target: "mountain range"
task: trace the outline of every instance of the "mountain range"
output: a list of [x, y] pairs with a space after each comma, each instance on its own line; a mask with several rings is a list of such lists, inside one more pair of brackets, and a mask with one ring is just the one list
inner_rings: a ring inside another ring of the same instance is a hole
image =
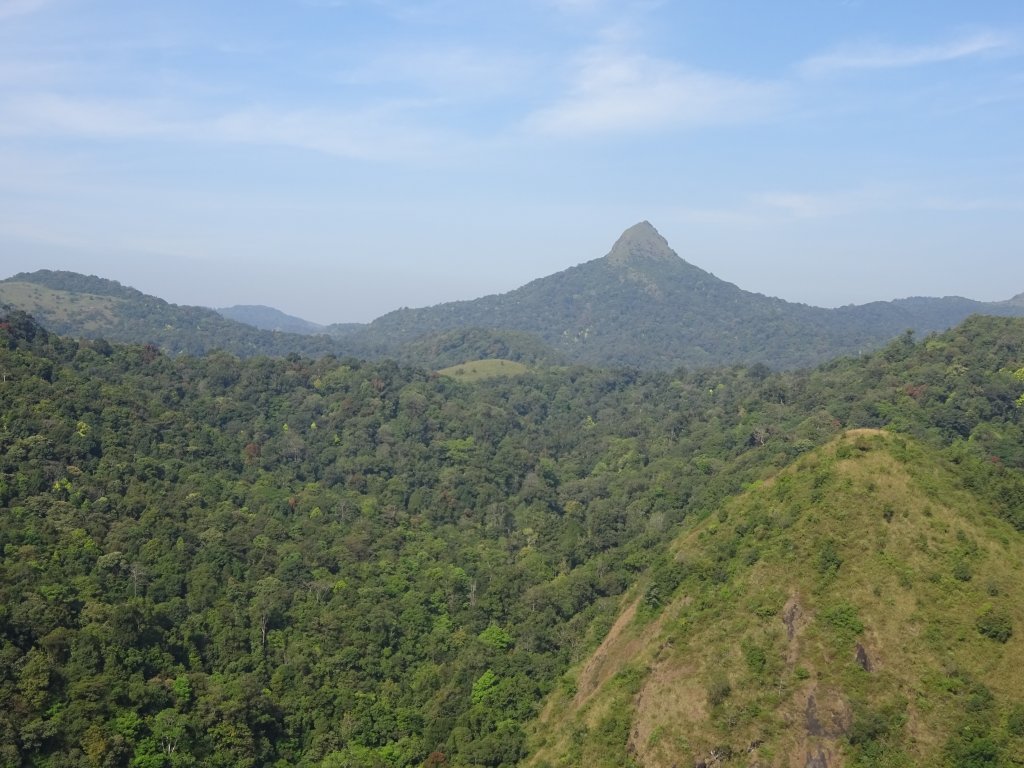
[[22, 273], [0, 282], [0, 302], [33, 313], [48, 327], [61, 333], [123, 341], [151, 342], [171, 352], [200, 352], [217, 347], [236, 354], [335, 354], [377, 359], [391, 358], [438, 368], [482, 357], [502, 357], [529, 362], [562, 362], [670, 370], [679, 366], [700, 367], [728, 364], [762, 364], [779, 369], [809, 366], [842, 355], [864, 353], [905, 332], [926, 333], [950, 328], [971, 314], [1024, 316], [1024, 293], [1004, 302], [981, 302], [961, 297], [910, 298], [829, 309], [785, 301], [744, 290], [681, 259], [651, 224], [645, 221], [628, 228], [605, 256], [534, 281], [507, 293], [416, 309], [397, 309], [367, 324], [318, 325], [267, 307], [238, 306], [219, 310], [176, 306], [110, 281], [63, 272]]
[[263, 305], [236, 305], [231, 307], [217, 308], [217, 312], [228, 319], [247, 324], [260, 329], [281, 332], [312, 335], [323, 333], [324, 326], [283, 312], [275, 308]]
[[0, 766], [365, 768], [868, 768], [1013, 768], [1024, 747], [1024, 319], [977, 316], [920, 342], [903, 335], [881, 350], [804, 370], [774, 372], [759, 366], [664, 372], [550, 366], [496, 378], [435, 375], [418, 367], [329, 357], [168, 356], [150, 345], [57, 337], [17, 310], [0, 319]]

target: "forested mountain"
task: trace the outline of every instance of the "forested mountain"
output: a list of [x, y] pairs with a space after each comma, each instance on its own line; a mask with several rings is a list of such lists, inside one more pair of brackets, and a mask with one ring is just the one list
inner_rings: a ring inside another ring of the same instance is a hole
[[216, 309], [218, 313], [227, 318], [265, 330], [311, 335], [324, 332], [324, 326], [290, 315], [271, 307], [260, 305], [235, 305], [235, 306]]
[[201, 354], [218, 348], [243, 356], [259, 354], [282, 356], [290, 354], [320, 355], [345, 353], [348, 348], [325, 336], [310, 336], [257, 329], [251, 325], [224, 317], [215, 310], [193, 306], [174, 305], [111, 280], [64, 271], [40, 270], [32, 273], [20, 273], [0, 282], [0, 305], [30, 313], [49, 330], [59, 334], [112, 341], [153, 344], [171, 354]]
[[872, 350], [908, 329], [919, 333], [947, 329], [973, 314], [1024, 315], [1024, 306], [1010, 302], [984, 303], [958, 297], [908, 299], [826, 310], [745, 291], [681, 259], [649, 223], [642, 222], [626, 230], [606, 256], [532, 282], [508, 293], [421, 309], [401, 309], [378, 318], [356, 337], [387, 349], [426, 333], [468, 326], [517, 330], [534, 334], [573, 361], [597, 365], [627, 365], [668, 370], [681, 365], [696, 366], [762, 363], [774, 368], [792, 368], [819, 363], [836, 356]]
[[565, 361], [599, 366], [626, 365], [650, 369], [760, 363], [779, 370], [813, 365], [838, 356], [872, 351], [908, 329], [920, 333], [947, 329], [973, 314], [1024, 315], [1024, 303], [1019, 296], [1004, 302], [985, 303], [959, 297], [913, 298], [826, 310], [745, 291], [679, 258], [648, 222], [628, 228], [606, 256], [534, 281], [509, 293], [418, 309], [400, 309], [367, 324], [335, 324], [321, 328], [266, 307], [237, 307], [219, 311], [243, 326], [204, 308], [177, 306], [109, 281], [65, 272], [42, 271], [0, 280], [0, 304], [32, 313], [48, 328], [58, 333], [127, 342], [153, 343], [170, 353], [200, 353], [218, 348], [239, 355], [335, 354], [374, 359], [395, 359], [436, 369], [481, 357], [504, 357], [522, 362]]
[[[719, 746], [735, 749], [817, 682], [823, 714], [851, 679], [847, 640], [860, 642], [879, 671], [843, 700], [856, 727], [830, 735], [831, 767], [862, 758], [872, 741], [913, 758], [918, 726], [901, 724], [890, 708], [907, 696], [934, 731], [936, 765], [963, 765], [964, 749], [1005, 761], [1016, 747], [1020, 693], [998, 675], [1022, 661], [1020, 599], [1010, 596], [1024, 523], [1024, 320], [975, 317], [954, 331], [915, 342], [906, 334], [875, 354], [803, 372], [773, 373], [764, 366], [667, 373], [551, 367], [470, 384], [390, 362], [303, 358], [169, 357], [152, 347], [61, 339], [15, 312], [0, 324], [0, 762], [16, 766], [512, 766], [526, 759], [572, 765], [581, 753], [552, 754], [554, 722], [535, 719], [584, 680], [577, 668], [609, 634], [621, 607], [642, 596], [644, 621], [672, 630], [672, 648], [699, 640], [726, 659], [727, 692], [705, 712]], [[626, 694], [610, 718], [579, 722], [579, 749], [609, 744], [608, 760], [646, 762], [659, 743], [636, 695], [650, 679], [640, 668], [616, 676]], [[810, 620], [797, 667], [779, 659], [775, 579], [786, 570], [787, 541], [813, 557], [798, 576], [806, 616], [837, 616], [835, 625]], [[887, 631], [919, 600], [949, 601], [951, 625], [910, 624], [929, 652], [913, 670], [891, 673]], [[875, 553], [866, 563], [887, 578], [869, 608], [858, 585], [862, 544]], [[748, 667], [778, 690], [778, 700], [762, 700], [735, 642], [763, 651], [765, 664]], [[850, 428], [885, 428], [899, 436], [879, 444], [869, 435], [822, 447]], [[764, 737], [763, 764], [778, 764], [784, 748], [776, 730]], [[908, 540], [916, 549], [910, 588], [897, 579]], [[739, 604], [751, 620], [712, 632], [716, 616], [736, 617]], [[992, 643], [989, 667], [978, 666], [978, 642]], [[764, 594], [746, 591], [756, 568]], [[892, 498], [896, 484], [923, 488]], [[659, 750], [690, 736], [680, 729]], [[946, 719], [962, 703], [963, 719]]]

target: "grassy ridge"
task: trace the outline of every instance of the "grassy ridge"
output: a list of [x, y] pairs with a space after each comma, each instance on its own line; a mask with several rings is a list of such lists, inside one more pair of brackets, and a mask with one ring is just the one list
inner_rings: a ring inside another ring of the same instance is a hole
[[627, 612], [596, 654], [579, 667], [550, 702], [534, 732], [535, 766], [691, 765], [731, 755], [754, 755], [761, 765], [791, 765], [820, 754], [830, 765], [1010, 765], [1011, 756], [1024, 754], [1024, 670], [1021, 665], [1024, 599], [1017, 589], [1024, 567], [1024, 542], [984, 501], [965, 489], [953, 465], [915, 442], [882, 432], [861, 430], [850, 433], [724, 506], [718, 514], [681, 535], [673, 551], [627, 599]]
[[442, 369], [438, 371], [439, 375], [454, 377], [464, 382], [472, 382], [486, 380], [499, 377], [520, 375], [529, 372], [529, 368], [525, 365], [515, 361], [503, 359], [486, 359], [469, 361]]
[[45, 318], [54, 330], [62, 331], [77, 328], [86, 333], [98, 332], [115, 322], [122, 301], [115, 297], [53, 289], [35, 283], [16, 281], [0, 281], [0, 305], [16, 306], [37, 317]]

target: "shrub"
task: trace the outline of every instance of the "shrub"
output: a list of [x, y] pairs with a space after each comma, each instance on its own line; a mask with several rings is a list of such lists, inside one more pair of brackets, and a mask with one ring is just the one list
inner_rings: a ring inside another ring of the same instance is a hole
[[842, 635], [855, 636], [863, 632], [864, 626], [857, 614], [857, 607], [847, 602], [843, 602], [830, 606], [821, 612], [821, 618]]
[[1012, 708], [1007, 717], [1007, 729], [1010, 734], [1016, 736], [1024, 736], [1024, 705], [1017, 704]]
[[990, 606], [976, 619], [976, 627], [979, 633], [986, 637], [1005, 644], [1013, 634], [1012, 619], [1006, 612]]
[[838, 549], [835, 542], [831, 540], [826, 540], [822, 544], [819, 550], [818, 555], [817, 570], [824, 575], [834, 575], [839, 569], [842, 563], [842, 559], [838, 553]]
[[958, 560], [954, 565], [952, 571], [953, 576], [958, 580], [964, 582], [970, 581], [972, 578], [972, 573], [969, 564], [964, 560]]
[[708, 706], [715, 707], [721, 704], [728, 698], [731, 693], [731, 686], [727, 678], [721, 677], [712, 681], [708, 688], [707, 695]]

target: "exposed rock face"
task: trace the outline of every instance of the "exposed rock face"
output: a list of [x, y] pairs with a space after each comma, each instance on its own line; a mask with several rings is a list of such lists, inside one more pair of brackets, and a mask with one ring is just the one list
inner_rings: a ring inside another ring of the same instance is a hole
[[816, 688], [808, 696], [805, 708], [805, 728], [808, 735], [812, 737], [837, 738], [844, 736], [849, 732], [852, 724], [852, 711], [847, 700], [838, 690], [826, 688], [822, 689]]
[[859, 642], [856, 646], [855, 657], [857, 662], [866, 672], [873, 672], [873, 665], [864, 647]]
[[802, 612], [799, 604], [794, 595], [785, 605], [783, 611], [783, 621], [786, 627], [788, 641], [792, 642], [795, 637], [798, 619], [802, 616]]
[[811, 694], [807, 700], [805, 711], [805, 728], [810, 736], [824, 736], [824, 730], [818, 718], [816, 700], [814, 694]]
[[607, 262], [620, 265], [633, 264], [644, 260], [653, 261], [678, 261], [679, 257], [671, 248], [665, 238], [647, 221], [643, 221], [625, 230], [606, 257]]

